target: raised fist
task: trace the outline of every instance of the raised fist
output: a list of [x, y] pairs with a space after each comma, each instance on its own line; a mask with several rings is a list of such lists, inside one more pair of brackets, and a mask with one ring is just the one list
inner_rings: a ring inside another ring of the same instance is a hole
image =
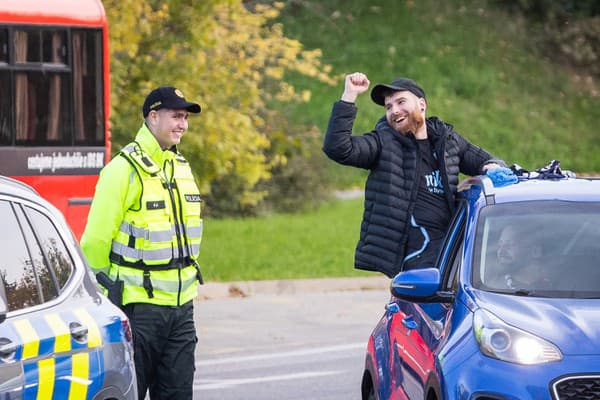
[[349, 102], [354, 102], [357, 96], [365, 92], [369, 88], [370, 82], [365, 74], [360, 72], [356, 72], [351, 74], [346, 75], [345, 82], [345, 86], [344, 93], [342, 96], [342, 100]]

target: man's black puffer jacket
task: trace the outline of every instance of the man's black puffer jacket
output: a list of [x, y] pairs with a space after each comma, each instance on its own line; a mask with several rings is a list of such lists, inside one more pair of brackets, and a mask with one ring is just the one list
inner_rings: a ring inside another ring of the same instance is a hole
[[[390, 277], [395, 276], [401, 269], [413, 205], [417, 195], [417, 163], [421, 158], [416, 140], [412, 134], [407, 136], [400, 134], [391, 128], [384, 117], [378, 122], [374, 130], [361, 136], [351, 136], [352, 128], [357, 109], [353, 104], [339, 101], [334, 104], [322, 150], [333, 160], [341, 164], [358, 167], [370, 170], [365, 187], [364, 213], [361, 225], [360, 235], [355, 254], [355, 267], [359, 269], [378, 271]], [[426, 119], [428, 135], [439, 160], [441, 175], [445, 196], [451, 211], [454, 212], [455, 195], [460, 172], [471, 176], [483, 173], [482, 168], [485, 164], [493, 162], [505, 165], [503, 161], [495, 159], [483, 149], [471, 144], [454, 131], [452, 126], [434, 117]]]

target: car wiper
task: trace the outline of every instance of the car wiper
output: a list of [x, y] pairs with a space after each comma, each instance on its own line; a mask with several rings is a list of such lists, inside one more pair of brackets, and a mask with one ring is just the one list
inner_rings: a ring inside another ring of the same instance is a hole
[[[531, 290], [522, 288], [519, 288], [510, 293], [513, 294], [517, 296], [528, 297], [541, 297], [548, 298], [555, 297], [546, 292], [548, 291]], [[546, 294], [541, 294], [544, 293]]]

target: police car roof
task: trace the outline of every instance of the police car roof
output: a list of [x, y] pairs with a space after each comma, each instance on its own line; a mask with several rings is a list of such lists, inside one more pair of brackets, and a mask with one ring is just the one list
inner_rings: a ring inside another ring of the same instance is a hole
[[15, 179], [0, 175], [0, 193], [5, 194], [13, 195], [30, 199], [34, 199], [38, 197], [38, 193], [30, 186], [22, 182]]

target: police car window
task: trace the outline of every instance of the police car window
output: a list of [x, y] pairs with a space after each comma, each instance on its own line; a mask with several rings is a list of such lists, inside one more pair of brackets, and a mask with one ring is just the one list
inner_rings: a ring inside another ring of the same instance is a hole
[[55, 298], [58, 296], [57, 282], [55, 274], [49, 266], [49, 261], [45, 254], [40, 246], [43, 244], [43, 236], [39, 242], [32, 230], [31, 222], [24, 217], [23, 212], [20, 207], [16, 206], [15, 209], [17, 216], [21, 221], [21, 227], [31, 259], [31, 262], [36, 279], [40, 294], [40, 303], [46, 302]]
[[[38, 244], [42, 252], [40, 256], [47, 268], [47, 275], [53, 282], [53, 287], [60, 290], [65, 286], [71, 275], [73, 270], [73, 262], [59, 234], [54, 225], [48, 217], [36, 210], [28, 207], [24, 207], [25, 211], [33, 229]], [[56, 295], [55, 291], [52, 291], [54, 297]]]
[[0, 229], [0, 270], [0, 278], [5, 289], [8, 311], [13, 311], [32, 306], [40, 303], [41, 299], [38, 287], [38, 283], [39, 279], [35, 270], [22, 232], [20, 223], [17, 221], [12, 205], [7, 201], [0, 201], [0, 218], [3, 222], [3, 229]]

